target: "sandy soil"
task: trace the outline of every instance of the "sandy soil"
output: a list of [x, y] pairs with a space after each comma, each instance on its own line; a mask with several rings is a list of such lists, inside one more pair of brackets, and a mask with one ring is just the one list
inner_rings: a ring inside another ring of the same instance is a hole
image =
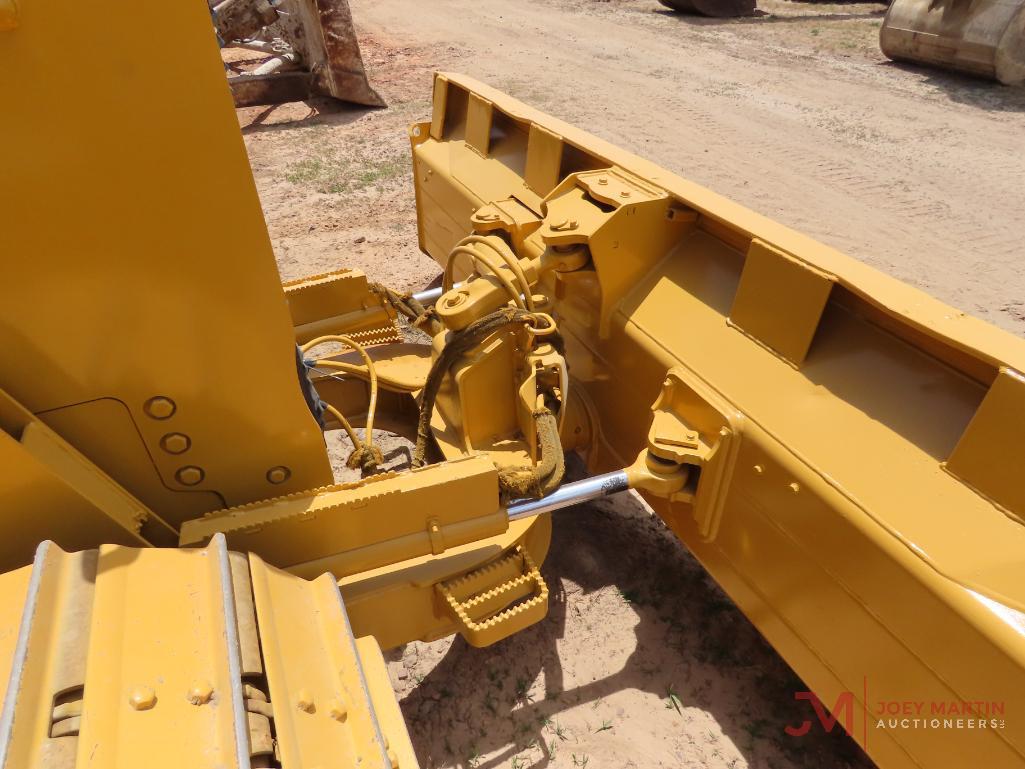
[[[405, 126], [429, 115], [430, 74], [435, 68], [466, 72], [871, 264], [1017, 334], [1025, 333], [1025, 271], [1019, 268], [1025, 236], [1025, 91], [887, 62], [875, 46], [884, 4], [811, 4], [761, 0], [761, 16], [723, 21], [678, 17], [651, 0], [476, 0], [350, 0], [372, 80], [391, 106], [385, 111], [354, 110], [321, 103], [239, 111], [283, 279], [344, 266], [358, 267], [399, 289], [422, 287], [438, 270], [417, 248]], [[548, 620], [490, 649], [472, 650], [459, 640], [412, 644], [391, 654], [390, 670], [423, 767], [861, 767], [871, 765], [850, 740], [836, 733], [787, 738], [782, 727], [806, 718], [792, 697], [803, 686], [674, 538], [633, 497], [559, 513], [546, 575], [554, 595]], [[339, 442], [332, 451], [339, 466], [346, 448]]]

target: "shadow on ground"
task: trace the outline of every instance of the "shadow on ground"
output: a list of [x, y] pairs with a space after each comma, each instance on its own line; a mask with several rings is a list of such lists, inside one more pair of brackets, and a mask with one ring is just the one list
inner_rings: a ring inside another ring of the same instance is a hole
[[709, 17], [681, 13], [669, 10], [655, 10], [656, 14], [673, 18], [683, 23], [695, 26], [717, 26], [727, 24], [767, 24], [807, 22], [811, 21], [820, 22], [882, 18], [885, 14], [885, 8], [880, 8], [876, 0], [866, 0], [864, 4], [874, 6], [873, 9], [858, 13], [817, 13], [777, 15], [757, 8], [752, 15], [733, 17]]
[[239, 108], [237, 112], [243, 134], [248, 134], [317, 125], [343, 125], [351, 123], [380, 108], [362, 106], [327, 98], [266, 106]]
[[[805, 704], [794, 702], [794, 692], [807, 688], [782, 661], [670, 531], [635, 498], [624, 494], [615, 500], [580, 506], [556, 514], [551, 553], [543, 570], [552, 593], [549, 617], [541, 623], [487, 649], [472, 649], [459, 638], [401, 703], [422, 766], [499, 767], [569, 766], [570, 743], [563, 743], [558, 719], [588, 703], [585, 712], [629, 689], [647, 694], [630, 700], [649, 712], [630, 712], [622, 717], [662, 724], [657, 728], [678, 741], [707, 733], [712, 745], [678, 745], [673, 766], [828, 767], [868, 767], [872, 764], [839, 727], [830, 734], [813, 732], [802, 738], [786, 737], [783, 727], [806, 720]], [[590, 680], [601, 667], [589, 650], [615, 648], [625, 635], [628, 648], [633, 624], [633, 651], [622, 649], [605, 675]], [[721, 745], [723, 760], [695, 761], [705, 751], [716, 757], [715, 735], [700, 725], [705, 718], [736, 747]], [[641, 745], [631, 754], [629, 760], [615, 766], [650, 766]], [[612, 620], [607, 601], [624, 602], [614, 613], [628, 615], [626, 620]], [[613, 636], [607, 627], [616, 621], [623, 632]], [[564, 648], [583, 649], [569, 658]], [[573, 753], [573, 765], [583, 765]]]
[[1025, 86], [1007, 86], [994, 81], [924, 65], [890, 61], [885, 61], [880, 66], [902, 71], [912, 76], [942, 92], [953, 101], [991, 112], [1018, 113], [1025, 112]]

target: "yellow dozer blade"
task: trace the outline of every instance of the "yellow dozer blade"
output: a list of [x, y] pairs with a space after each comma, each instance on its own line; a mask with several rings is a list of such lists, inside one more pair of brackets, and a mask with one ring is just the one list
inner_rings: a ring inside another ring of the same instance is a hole
[[883, 53], [890, 59], [929, 64], [994, 79], [1008, 85], [1025, 84], [1025, 0], [894, 0], [887, 13], [880, 31], [880, 44]]

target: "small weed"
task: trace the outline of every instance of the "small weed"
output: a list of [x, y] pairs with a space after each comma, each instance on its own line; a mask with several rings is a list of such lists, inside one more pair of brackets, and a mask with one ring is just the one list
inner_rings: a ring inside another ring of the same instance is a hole
[[556, 722], [554, 731], [556, 736], [563, 741], [569, 740], [564, 728]]
[[557, 741], [553, 739], [548, 742], [548, 756], [550, 760], [554, 761], [557, 751]]
[[516, 682], [515, 694], [517, 701], [526, 703], [532, 701], [533, 697], [529, 693], [531, 685], [531, 681], [524, 678], [518, 678]]
[[589, 762], [589, 758], [586, 754], [582, 754], [579, 758], [576, 754], [571, 754], [572, 759], [574, 766], [586, 767]]
[[511, 769], [523, 769], [526, 767], [526, 763], [524, 759], [518, 756], [514, 756], [511, 762]]
[[675, 692], [672, 683], [667, 688], [667, 696], [666, 709], [675, 709], [679, 715], [682, 715], [682, 702]]
[[613, 729], [613, 724], [609, 721], [603, 719], [602, 725], [594, 732], [597, 733], [604, 731]]
[[299, 186], [309, 186], [318, 192], [332, 194], [340, 194], [359, 191], [407, 173], [408, 162], [404, 156], [387, 157], [379, 160], [369, 160], [359, 157], [350, 158], [341, 156], [335, 151], [329, 149], [302, 159], [288, 167], [283, 175], [287, 182]]

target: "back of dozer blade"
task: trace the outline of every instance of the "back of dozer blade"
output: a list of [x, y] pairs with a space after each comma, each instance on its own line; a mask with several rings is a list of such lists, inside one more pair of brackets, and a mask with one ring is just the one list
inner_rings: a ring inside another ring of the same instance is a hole
[[997, 80], [1008, 85], [1025, 84], [1025, 0], [893, 0], [880, 30], [880, 45], [883, 53], [891, 59], [932, 65]]
[[[273, 6], [276, 20], [256, 34], [225, 34], [218, 23], [226, 47], [238, 45], [253, 49], [254, 43], [265, 45], [271, 53], [284, 43], [286, 51], [279, 62], [272, 61], [251, 72], [229, 79], [236, 106], [268, 105], [323, 96], [369, 106], [386, 106], [384, 101], [369, 83], [356, 36], [348, 0], [283, 0]], [[272, 36], [274, 41], [259, 40]]]

